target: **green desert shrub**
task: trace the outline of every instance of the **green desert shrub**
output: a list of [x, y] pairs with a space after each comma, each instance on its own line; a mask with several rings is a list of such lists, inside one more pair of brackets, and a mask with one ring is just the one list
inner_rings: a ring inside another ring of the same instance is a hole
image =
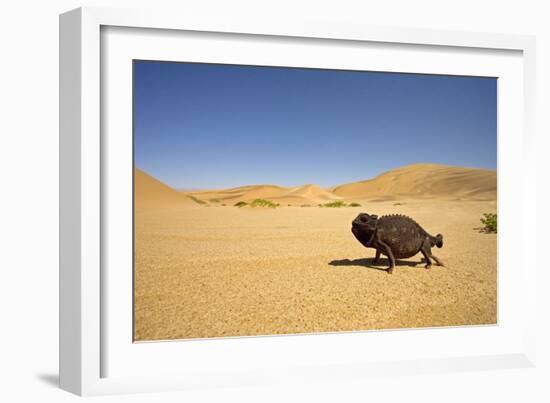
[[280, 204], [272, 202], [272, 201], [264, 199], [256, 199], [249, 203], [248, 203], [244, 201], [240, 201], [234, 204], [234, 206], [239, 207], [243, 207], [247, 206], [254, 207], [262, 207], [275, 208], [280, 206]]
[[362, 205], [356, 202], [354, 202], [350, 204], [349, 207], [359, 207]]
[[332, 201], [334, 202], [323, 203], [325, 204], [320, 204], [319, 207], [338, 208], [342, 207], [346, 207], [347, 205], [345, 202], [341, 201]]
[[497, 214], [495, 213], [484, 213], [482, 218], [480, 220], [483, 225], [484, 226], [480, 229], [484, 232], [489, 233], [497, 233]]
[[254, 199], [250, 204], [251, 207], [262, 207], [275, 208], [279, 206], [279, 204], [277, 203], [275, 203], [269, 200], [263, 199]]
[[206, 202], [202, 200], [201, 200], [196, 197], [192, 195], [188, 195], [189, 198], [195, 202], [202, 205], [206, 204]]

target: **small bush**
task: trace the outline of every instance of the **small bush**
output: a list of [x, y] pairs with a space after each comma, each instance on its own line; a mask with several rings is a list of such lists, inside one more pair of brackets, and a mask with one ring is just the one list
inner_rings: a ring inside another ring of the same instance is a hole
[[243, 207], [247, 205], [247, 203], [243, 201], [240, 201], [236, 203], [233, 205], [236, 207]]
[[481, 228], [481, 231], [487, 233], [497, 233], [497, 214], [495, 213], [484, 213], [482, 218], [480, 220], [484, 227]]
[[201, 200], [196, 197], [192, 195], [189, 195], [187, 196], [195, 202], [202, 205], [206, 204], [206, 202], [202, 200]]
[[341, 201], [332, 201], [334, 202], [323, 203], [325, 204], [320, 204], [319, 207], [338, 208], [342, 207], [346, 207], [347, 205], [345, 202]]
[[262, 207], [275, 208], [279, 206], [279, 204], [265, 199], [254, 199], [250, 204], [251, 207]]
[[304, 204], [299, 207], [310, 207], [312, 206], [308, 204]]
[[359, 207], [362, 205], [356, 202], [354, 202], [350, 204], [349, 207]]

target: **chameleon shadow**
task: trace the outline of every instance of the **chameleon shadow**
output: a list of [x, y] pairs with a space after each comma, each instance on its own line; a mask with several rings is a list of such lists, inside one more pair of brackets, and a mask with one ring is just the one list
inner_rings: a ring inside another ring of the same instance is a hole
[[[377, 265], [373, 265], [373, 259], [367, 258], [363, 258], [359, 259], [355, 259], [351, 260], [349, 259], [331, 260], [328, 264], [332, 266], [351, 266], [368, 268], [377, 270], [386, 271], [389, 265], [389, 260], [386, 258], [380, 258], [377, 263]], [[396, 267], [403, 266], [415, 267], [424, 261], [424, 259], [420, 262], [409, 261], [401, 260], [396, 260]]]

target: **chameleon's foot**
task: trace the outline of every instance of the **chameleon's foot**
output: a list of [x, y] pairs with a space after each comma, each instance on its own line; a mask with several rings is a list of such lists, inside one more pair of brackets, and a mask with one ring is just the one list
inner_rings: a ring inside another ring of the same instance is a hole
[[431, 269], [432, 265], [430, 264], [426, 264], [425, 267], [425, 269]]
[[387, 269], [387, 273], [389, 274], [392, 274], [393, 273], [394, 267], [390, 267]]

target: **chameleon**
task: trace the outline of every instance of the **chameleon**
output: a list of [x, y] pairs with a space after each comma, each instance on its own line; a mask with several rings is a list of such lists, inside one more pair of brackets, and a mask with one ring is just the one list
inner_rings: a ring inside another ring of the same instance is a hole
[[443, 235], [439, 234], [432, 236], [426, 231], [413, 219], [404, 215], [386, 215], [379, 217], [376, 215], [370, 215], [366, 213], [360, 213], [352, 222], [352, 232], [358, 241], [364, 246], [368, 248], [374, 248], [376, 251], [376, 256], [373, 263], [377, 262], [381, 254], [388, 256], [389, 262], [388, 273], [391, 274], [395, 267], [395, 258], [409, 258], [421, 252], [426, 262], [426, 269], [430, 268], [432, 264], [432, 259], [438, 266], [444, 266], [443, 262], [431, 253], [431, 248], [436, 246], [440, 249], [443, 245]]

